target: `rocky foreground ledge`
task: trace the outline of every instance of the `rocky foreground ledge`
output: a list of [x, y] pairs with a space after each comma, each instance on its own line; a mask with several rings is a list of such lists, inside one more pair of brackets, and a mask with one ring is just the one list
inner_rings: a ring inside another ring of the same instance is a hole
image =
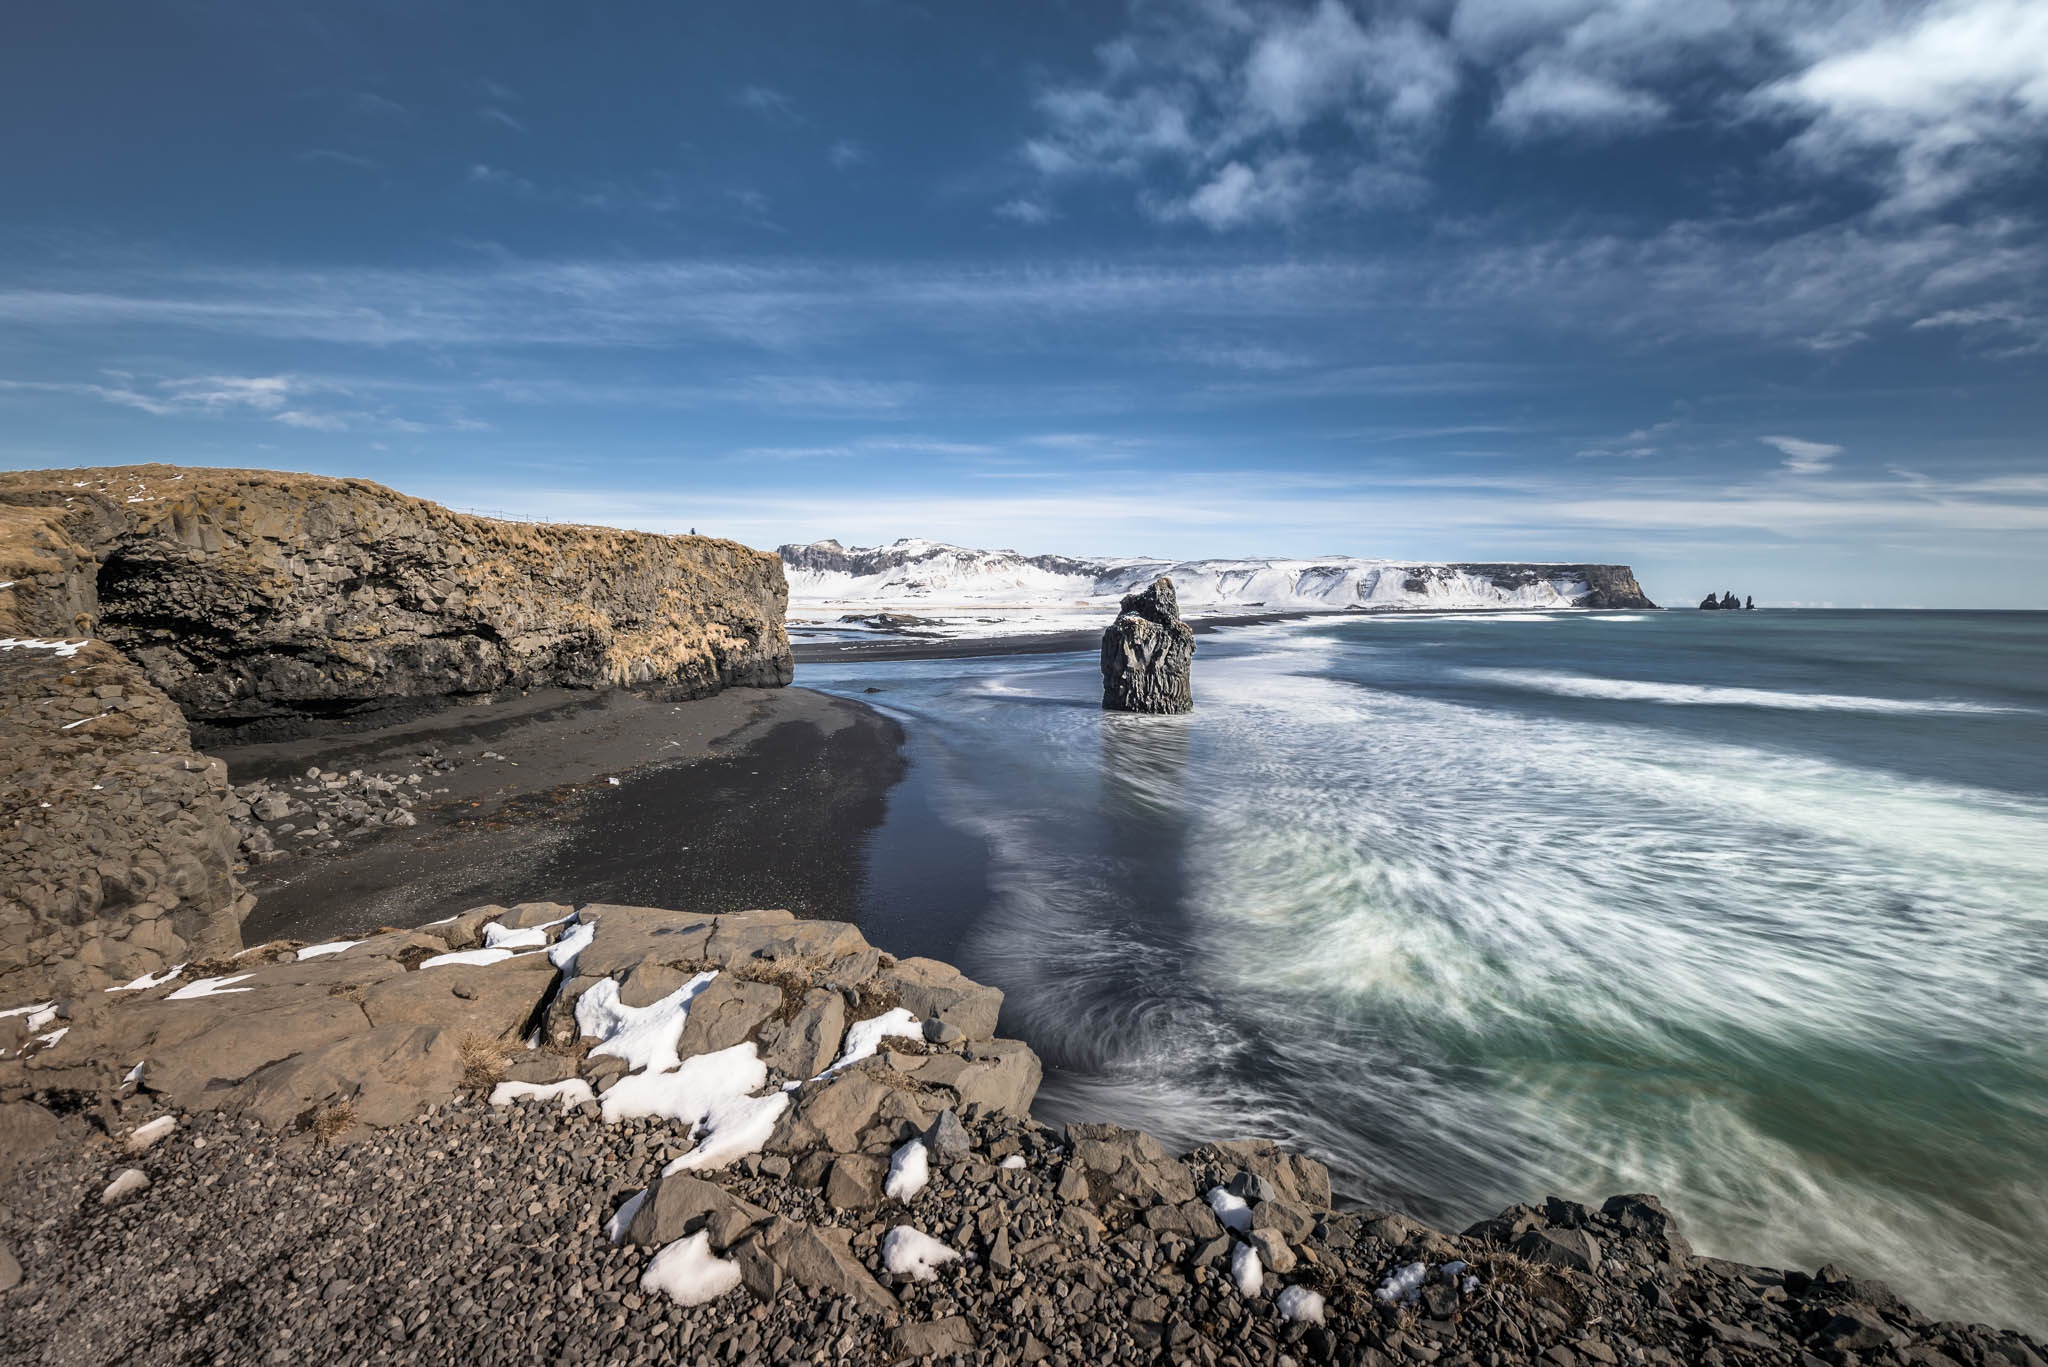
[[1323, 1165], [1253, 1138], [1172, 1154], [1148, 1135], [1101, 1124], [1049, 1129], [1028, 1116], [1040, 1066], [1025, 1044], [993, 1037], [1001, 995], [932, 960], [889, 958], [848, 926], [764, 910], [710, 918], [639, 907], [484, 906], [439, 925], [320, 945], [278, 944], [62, 1001], [11, 1006], [0, 1018], [0, 1353], [5, 1362], [602, 1362], [1369, 1363], [1829, 1363], [2042, 1367], [2041, 1345], [2016, 1334], [1924, 1320], [1881, 1285], [1825, 1268], [1811, 1275], [1697, 1257], [1653, 1197], [1514, 1207], [1455, 1236], [1388, 1212], [1335, 1210]]

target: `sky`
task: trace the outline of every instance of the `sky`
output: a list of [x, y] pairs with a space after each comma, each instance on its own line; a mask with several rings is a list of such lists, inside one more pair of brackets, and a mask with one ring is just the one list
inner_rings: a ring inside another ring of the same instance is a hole
[[1775, 605], [2048, 607], [2048, 6], [2037, 0], [1392, 0], [937, 3], [488, 3], [132, 2], [16, 7], [0, 71], [0, 466], [30, 468], [164, 461], [362, 476], [465, 509], [731, 536], [751, 544], [921, 536], [1039, 553], [1623, 561], [1667, 603], [1729, 588]]

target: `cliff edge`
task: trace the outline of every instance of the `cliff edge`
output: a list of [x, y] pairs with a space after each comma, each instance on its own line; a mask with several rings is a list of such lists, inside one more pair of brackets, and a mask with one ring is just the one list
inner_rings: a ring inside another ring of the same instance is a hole
[[730, 541], [578, 526], [521, 524], [465, 515], [366, 481], [274, 472], [147, 466], [0, 473], [0, 684], [7, 798], [0, 810], [0, 986], [95, 987], [240, 947], [239, 924], [251, 903], [233, 879], [235, 845], [222, 766], [193, 752], [189, 722], [219, 733], [261, 722], [340, 716], [395, 699], [443, 699], [524, 687], [638, 685], [696, 698], [733, 685], [780, 686], [792, 678], [780, 561]]

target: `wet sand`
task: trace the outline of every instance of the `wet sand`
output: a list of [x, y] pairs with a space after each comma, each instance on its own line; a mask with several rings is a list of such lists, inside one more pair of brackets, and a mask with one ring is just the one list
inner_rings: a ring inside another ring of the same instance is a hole
[[867, 840], [882, 818], [887, 794], [903, 773], [900, 727], [868, 707], [799, 688], [734, 689], [708, 699], [673, 703], [626, 690], [545, 690], [476, 707], [451, 707], [386, 726], [214, 749], [237, 783], [323, 769], [373, 772], [403, 769], [431, 745], [459, 766], [427, 785], [450, 789], [420, 804], [418, 826], [352, 839], [339, 850], [252, 867], [243, 877], [259, 901], [244, 927], [244, 940], [344, 938], [383, 925], [412, 926], [483, 903], [531, 900], [604, 901], [710, 911], [782, 906], [805, 916], [852, 918], [857, 906]]

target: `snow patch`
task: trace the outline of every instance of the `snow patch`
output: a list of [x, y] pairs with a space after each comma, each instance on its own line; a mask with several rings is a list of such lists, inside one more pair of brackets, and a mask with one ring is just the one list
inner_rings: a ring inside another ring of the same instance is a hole
[[363, 942], [352, 940], [337, 940], [305, 946], [297, 951], [295, 961], [303, 962], [309, 959], [339, 954]]
[[718, 1258], [710, 1252], [708, 1231], [701, 1231], [660, 1249], [639, 1281], [642, 1291], [663, 1293], [685, 1306], [699, 1305], [724, 1295], [740, 1286], [741, 1273], [737, 1262]]
[[947, 1263], [959, 1260], [960, 1254], [942, 1242], [906, 1224], [894, 1227], [885, 1235], [880, 1249], [884, 1266], [890, 1273], [920, 1281], [932, 1281], [935, 1277], [937, 1268]]
[[595, 1099], [590, 1085], [580, 1077], [547, 1084], [512, 1081], [499, 1082], [494, 1088], [489, 1098], [489, 1104], [496, 1107], [507, 1106], [521, 1100], [559, 1100], [563, 1111]]
[[650, 1197], [652, 1188], [642, 1190], [628, 1198], [605, 1222], [605, 1233], [610, 1243], [616, 1246], [624, 1239], [627, 1230], [639, 1211]]
[[1220, 1186], [1211, 1188], [1207, 1195], [1207, 1202], [1219, 1221], [1228, 1229], [1248, 1233], [1251, 1227], [1251, 1213], [1249, 1203]]
[[481, 948], [472, 950], [454, 952], [433, 956], [421, 961], [417, 968], [422, 970], [433, 967], [455, 965], [489, 965], [498, 963], [515, 956], [515, 951], [508, 948]]
[[922, 1038], [922, 1023], [915, 1014], [906, 1008], [898, 1007], [878, 1016], [857, 1022], [847, 1028], [842, 1055], [818, 1077], [822, 1078], [875, 1055], [883, 1039], [890, 1037]]
[[1003, 1159], [999, 1166], [1004, 1169], [1011, 1170], [1019, 1170], [1027, 1167], [1027, 1160], [1020, 1154], [1014, 1154]]
[[745, 1155], [760, 1153], [773, 1132], [776, 1123], [790, 1102], [786, 1094], [777, 1092], [764, 1096], [734, 1095], [713, 1102], [697, 1135], [697, 1147], [665, 1165], [664, 1176], [688, 1170], [706, 1170], [723, 1168]]
[[690, 1003], [718, 975], [715, 970], [700, 973], [671, 994], [646, 1007], [633, 1007], [620, 1002], [618, 982], [606, 978], [592, 987], [576, 1001], [575, 1016], [581, 1034], [602, 1040], [589, 1052], [625, 1059], [630, 1069], [667, 1073], [681, 1063], [677, 1048]]
[[112, 1205], [148, 1187], [150, 1183], [146, 1174], [139, 1169], [129, 1167], [117, 1175], [102, 1192], [99, 1202], [104, 1205]]
[[1411, 1303], [1419, 1298], [1421, 1288], [1427, 1277], [1427, 1263], [1415, 1261], [1392, 1272], [1376, 1291], [1377, 1298], [1388, 1304]]
[[751, 1040], [721, 1051], [691, 1056], [669, 1071], [650, 1071], [630, 1074], [614, 1083], [600, 1098], [604, 1120], [611, 1124], [628, 1118], [660, 1117], [693, 1127], [706, 1120], [716, 1102], [737, 1096], [742, 1097], [766, 1084], [767, 1070]]
[[1238, 1243], [1233, 1248], [1230, 1261], [1230, 1276], [1239, 1293], [1247, 1297], [1254, 1297], [1260, 1294], [1263, 1284], [1263, 1267], [1257, 1254], [1250, 1244]]
[[1282, 1290], [1276, 1300], [1276, 1308], [1283, 1318], [1287, 1320], [1323, 1324], [1325, 1303], [1322, 1295], [1304, 1286], [1290, 1285]]
[[175, 979], [187, 965], [180, 963], [156, 975], [144, 974], [124, 985], [105, 989], [108, 993], [149, 990]]
[[929, 1179], [929, 1155], [927, 1147], [921, 1139], [912, 1139], [898, 1148], [892, 1156], [890, 1171], [884, 1185], [884, 1197], [908, 1203], [924, 1188]]
[[164, 1000], [171, 1001], [195, 1000], [213, 996], [247, 992], [253, 989], [230, 986], [254, 975], [247, 973], [212, 978], [202, 978], [168, 995]]
[[69, 639], [11, 638], [0, 638], [0, 651], [17, 649], [48, 650], [61, 658], [74, 657], [87, 641]]
[[174, 1131], [178, 1123], [175, 1116], [165, 1115], [151, 1120], [131, 1131], [124, 1142], [129, 1153], [142, 1153]]
[[594, 922], [578, 923], [564, 934], [548, 951], [549, 960], [566, 978], [574, 976], [578, 959], [582, 951], [593, 942], [597, 928]]

